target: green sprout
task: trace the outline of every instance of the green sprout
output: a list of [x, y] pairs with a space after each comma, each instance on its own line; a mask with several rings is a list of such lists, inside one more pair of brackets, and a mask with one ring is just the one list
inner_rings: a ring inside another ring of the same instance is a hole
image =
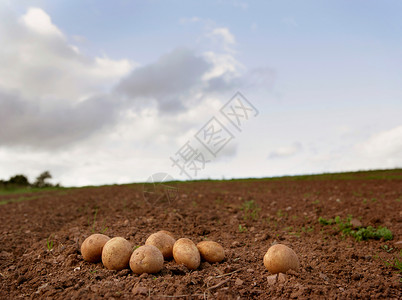
[[246, 226], [242, 226], [240, 223], [238, 227], [239, 232], [242, 232], [240, 233], [245, 232], [247, 231], [247, 230]]
[[244, 220], [250, 219], [255, 220], [258, 218], [259, 213], [261, 209], [254, 201], [255, 200], [251, 200], [249, 201], [245, 201], [243, 204], [241, 209], [244, 211]]
[[52, 251], [53, 250], [54, 242], [52, 239], [52, 235], [51, 235], [47, 238], [46, 243], [46, 244], [48, 251]]

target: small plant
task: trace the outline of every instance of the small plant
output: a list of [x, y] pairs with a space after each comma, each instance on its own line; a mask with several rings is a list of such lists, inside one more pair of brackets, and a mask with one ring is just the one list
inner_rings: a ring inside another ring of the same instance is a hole
[[383, 238], [386, 242], [386, 240], [390, 240], [394, 237], [392, 233], [388, 228], [384, 227], [378, 227], [376, 230], [373, 226], [369, 226], [366, 228], [360, 228], [359, 230], [355, 231], [351, 231], [350, 234], [351, 235], [358, 241], [370, 239], [379, 239]]
[[302, 230], [302, 232], [307, 233], [305, 232], [310, 232], [314, 231], [314, 226], [310, 227], [304, 227], [303, 225]]
[[379, 239], [390, 240], [394, 237], [392, 233], [387, 227], [378, 227], [377, 229], [371, 226], [365, 227], [361, 227], [354, 231], [351, 223], [352, 215], [348, 215], [348, 216], [344, 221], [338, 216], [335, 217], [335, 219], [325, 219], [319, 216], [318, 222], [323, 225], [328, 225], [337, 224], [339, 230], [342, 234], [342, 237], [345, 237], [349, 235], [353, 237], [358, 241], [370, 239]]
[[[91, 232], [94, 233], [95, 233], [96, 229], [95, 231], [95, 226], [98, 212], [98, 208], [95, 208], [95, 210], [93, 220], [91, 225], [88, 218], [88, 226], [91, 226]], [[104, 234], [108, 229], [108, 226], [107, 228], [103, 222], [101, 228], [100, 233]]]
[[259, 213], [261, 209], [254, 201], [255, 200], [251, 200], [249, 201], [245, 201], [243, 204], [241, 209], [244, 211], [244, 217], [242, 217], [246, 220], [250, 218], [250, 219], [255, 220], [258, 218]]
[[93, 275], [98, 271], [95, 269], [91, 269], [93, 270], [88, 270], [91, 275]]
[[283, 210], [279, 209], [276, 214], [279, 218], [286, 217], [287, 215], [287, 213], [282, 211]]
[[310, 202], [314, 205], [318, 205], [320, 202], [318, 199], [317, 200]]
[[392, 252], [393, 249], [394, 251], [394, 248], [388, 246], [388, 245], [385, 244], [381, 246], [382, 249], [388, 253]]
[[293, 226], [287, 226], [289, 227], [285, 227], [284, 230], [285, 231], [292, 231], [293, 230]]
[[326, 219], [322, 217], [319, 217], [318, 220], [319, 223], [323, 225], [332, 225], [335, 221], [332, 219]]
[[47, 238], [46, 243], [46, 244], [48, 251], [52, 251], [53, 250], [54, 242], [52, 239], [52, 235], [51, 235]]
[[247, 230], [246, 226], [241, 226], [243, 225], [239, 224], [238, 229], [240, 233], [246, 232]]
[[384, 261], [385, 265], [392, 268], [396, 269], [398, 273], [402, 273], [402, 251], [401, 249], [398, 256], [401, 258], [395, 257], [393, 261]]
[[133, 247], [133, 251], [134, 251], [140, 247], [140, 245], [137, 245]]

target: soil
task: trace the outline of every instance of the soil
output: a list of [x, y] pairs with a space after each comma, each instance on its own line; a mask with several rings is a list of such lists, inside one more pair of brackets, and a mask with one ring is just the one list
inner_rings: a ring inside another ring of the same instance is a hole
[[[261, 299], [276, 298], [343, 299], [374, 298], [401, 299], [401, 274], [389, 264], [399, 257], [402, 237], [402, 179], [306, 180], [277, 180], [207, 181], [178, 183], [178, 197], [169, 201], [159, 198], [157, 202], [144, 201], [142, 184], [59, 190], [25, 195], [27, 201], [10, 203], [0, 206], [0, 299], [32, 298], [67, 299], [142, 299]], [[156, 274], [135, 275], [129, 270], [109, 271], [100, 263], [92, 264], [84, 261], [80, 253], [80, 245], [89, 234], [102, 232], [111, 237], [122, 236], [134, 246], [142, 245], [150, 234], [163, 229], [171, 231], [178, 237], [187, 237], [197, 243], [203, 240], [212, 240], [223, 244], [226, 256], [224, 262], [211, 264], [204, 261], [196, 271], [190, 271], [172, 261], [165, 262], [163, 270]], [[389, 241], [379, 240], [357, 241], [351, 236], [342, 236], [335, 225], [324, 226], [318, 222], [318, 217], [333, 218], [337, 216], [344, 218], [351, 215], [364, 226], [387, 226], [395, 237]], [[263, 266], [263, 256], [273, 243], [282, 243], [292, 248], [298, 255], [301, 267], [299, 271], [290, 271], [285, 275], [273, 276]], [[0, 197], [0, 201], [10, 199], [9, 195]]]

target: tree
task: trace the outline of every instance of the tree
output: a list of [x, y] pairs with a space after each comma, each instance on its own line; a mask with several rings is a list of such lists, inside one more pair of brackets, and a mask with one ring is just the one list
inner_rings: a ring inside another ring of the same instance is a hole
[[10, 184], [22, 186], [29, 186], [30, 184], [26, 176], [21, 174], [19, 174], [12, 177], [8, 180], [8, 184]]
[[49, 171], [44, 171], [46, 172], [41, 173], [36, 179], [35, 183], [33, 185], [40, 188], [52, 186], [52, 184], [47, 182], [46, 183], [47, 179], [51, 179], [52, 177]]

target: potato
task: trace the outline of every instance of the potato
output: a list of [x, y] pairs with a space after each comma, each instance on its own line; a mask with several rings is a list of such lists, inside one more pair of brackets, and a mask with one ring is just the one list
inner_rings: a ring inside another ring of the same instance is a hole
[[81, 246], [81, 253], [85, 261], [91, 262], [94, 263], [99, 262], [101, 261], [102, 253], [103, 248], [106, 242], [110, 240], [111, 239], [107, 236], [102, 234], [93, 234], [91, 235], [85, 239]]
[[160, 250], [156, 247], [152, 245], [145, 245], [136, 249], [131, 256], [130, 261], [130, 267], [133, 272], [137, 274], [147, 273], [151, 274], [152, 273], [157, 273], [163, 268], [164, 258]]
[[220, 244], [213, 241], [203, 241], [199, 243], [198, 242], [197, 247], [198, 249], [202, 258], [206, 261], [210, 263], [220, 262], [224, 259], [225, 255], [223, 247]]
[[194, 243], [189, 239], [185, 238], [180, 238], [182, 239], [177, 240], [174, 245], [173, 248], [173, 256], [176, 263], [185, 265], [188, 269], [194, 270], [198, 268], [200, 264], [200, 255], [199, 251]]
[[132, 247], [129, 241], [121, 237], [116, 237], [111, 239], [104, 245], [102, 253], [102, 261], [105, 267], [110, 270], [121, 270], [129, 267], [129, 263], [130, 257], [132, 253]]
[[282, 244], [276, 244], [271, 246], [268, 250], [264, 256], [264, 264], [268, 271], [273, 274], [282, 273], [286, 273], [290, 269], [297, 271], [299, 268], [299, 260], [295, 252], [290, 248]]
[[162, 254], [164, 258], [165, 259], [169, 259], [173, 257], [173, 247], [176, 241], [173, 237], [163, 232], [160, 231], [158, 232], [150, 235], [147, 240], [146, 239], [145, 245], [152, 245], [158, 248]]
[[161, 230], [156, 233], [164, 233], [170, 236], [174, 239], [176, 240], [176, 238], [174, 234], [172, 232], [164, 230]]

